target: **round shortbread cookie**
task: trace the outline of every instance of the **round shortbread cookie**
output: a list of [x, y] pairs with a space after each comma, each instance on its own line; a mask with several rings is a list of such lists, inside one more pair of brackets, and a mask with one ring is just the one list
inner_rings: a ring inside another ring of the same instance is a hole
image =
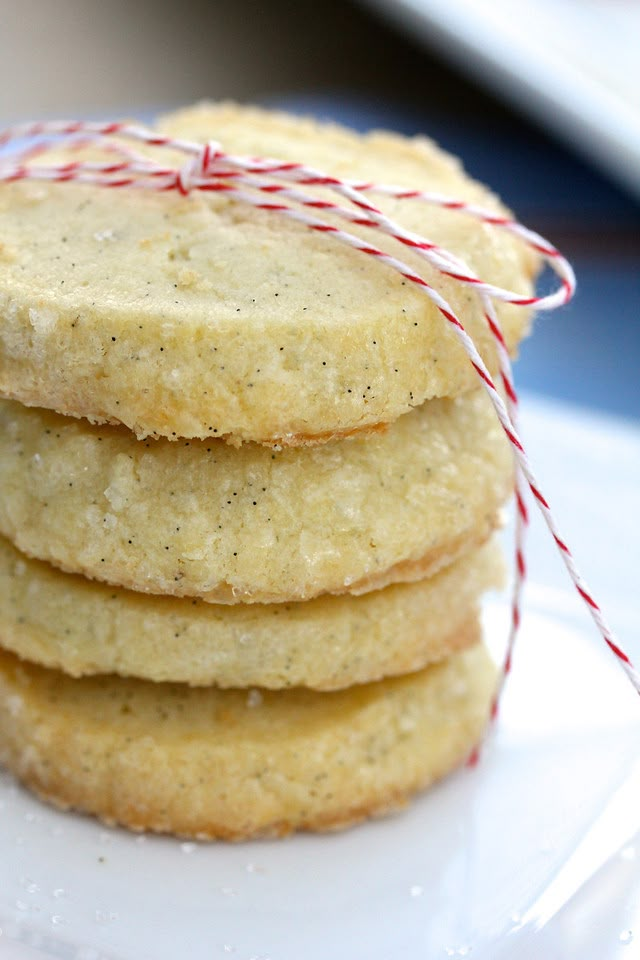
[[[476, 375], [452, 330], [428, 298], [388, 266], [273, 212], [258, 211], [220, 194], [180, 195], [63, 184], [21, 183], [0, 185], [0, 392], [21, 402], [99, 421], [124, 423], [140, 436], [212, 437], [298, 445], [392, 421], [428, 398], [460, 394], [477, 384]], [[340, 127], [246, 107], [204, 105], [163, 119], [163, 131], [200, 140], [218, 138], [228, 151], [303, 160], [334, 174], [438, 192], [479, 204], [505, 215], [505, 209], [489, 191], [466, 176], [458, 162], [430, 142], [377, 132], [362, 136]], [[418, 202], [375, 197], [380, 207], [403, 225], [461, 256], [482, 278], [530, 296], [537, 261], [519, 240], [457, 211], [440, 210]], [[496, 367], [495, 349], [480, 302], [469, 289], [441, 276], [406, 247], [354, 225], [351, 232], [383, 244], [434, 284], [457, 312], [492, 370]], [[528, 311], [501, 303], [497, 308], [509, 348], [514, 350], [530, 324]]]
[[409, 796], [460, 764], [479, 740], [486, 722], [495, 681], [494, 667], [482, 645], [473, 648], [417, 673], [331, 693], [300, 690], [270, 692], [225, 690], [104, 677], [76, 679], [20, 661], [11, 654], [0, 653], [0, 761], [42, 797], [60, 806], [76, 808], [137, 830], [150, 830], [200, 838], [243, 839], [256, 836], [286, 834], [296, 829], [323, 830], [346, 826], [404, 804]]
[[430, 575], [468, 548], [484, 541], [496, 522], [496, 512], [509, 493], [512, 480], [511, 452], [485, 395], [477, 392], [452, 400], [433, 401], [394, 422], [385, 432], [309, 448], [275, 451], [251, 443], [235, 449], [221, 441], [138, 441], [124, 428], [97, 426], [9, 401], [0, 402], [0, 530], [24, 552], [67, 570], [144, 592], [200, 597], [212, 602], [279, 602], [309, 599], [322, 593], [359, 592]]
[[500, 584], [503, 572], [500, 551], [494, 542], [469, 554], [426, 581], [392, 586], [357, 597], [324, 596], [304, 603], [218, 606], [188, 599], [150, 596], [119, 589], [62, 572], [40, 561], [28, 559], [0, 537], [0, 645], [26, 659], [74, 676], [109, 673], [157, 681], [178, 681], [196, 685], [279, 688], [299, 686], [330, 690], [415, 670], [442, 659], [472, 641], [480, 593]]

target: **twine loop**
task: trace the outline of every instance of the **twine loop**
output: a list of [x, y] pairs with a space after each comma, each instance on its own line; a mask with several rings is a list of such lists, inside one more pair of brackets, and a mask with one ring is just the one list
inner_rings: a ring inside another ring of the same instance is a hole
[[[570, 264], [549, 241], [507, 216], [454, 198], [418, 190], [360, 181], [345, 181], [300, 162], [230, 155], [215, 141], [199, 144], [124, 123], [62, 122], [26, 124], [0, 131], [0, 148], [11, 143], [17, 146], [13, 153], [0, 156], [0, 183], [34, 179], [70, 184], [92, 184], [100, 187], [176, 191], [185, 197], [195, 191], [227, 192], [236, 201], [298, 222], [385, 264], [429, 298], [456, 335], [489, 398], [512, 448], [515, 464], [516, 536], [511, 626], [499, 685], [490, 714], [496, 717], [500, 693], [511, 667], [513, 647], [521, 620], [521, 595], [526, 573], [524, 535], [529, 519], [526, 498], [528, 491], [542, 515], [574, 585], [594, 621], [601, 636], [639, 694], [640, 676], [611, 630], [598, 603], [578, 571], [572, 554], [560, 531], [530, 463], [517, 426], [518, 401], [509, 356], [495, 308], [495, 301], [547, 311], [569, 302], [575, 290], [575, 278]], [[458, 256], [409, 231], [383, 213], [370, 199], [377, 195], [427, 204], [459, 213], [516, 236], [543, 259], [560, 280], [556, 289], [543, 296], [531, 296], [501, 288], [479, 276]], [[395, 241], [429, 263], [438, 273], [474, 290], [496, 345], [503, 396], [459, 317], [439, 290], [399, 257], [349, 230], [349, 225], [363, 227]], [[93, 145], [110, 155], [107, 161], [72, 160], [63, 164], [33, 164], [33, 160], [59, 144], [72, 151]], [[135, 148], [136, 143], [148, 148], [169, 148], [186, 157], [179, 167], [165, 165]], [[325, 189], [337, 196], [337, 200], [324, 199]], [[330, 223], [321, 218], [323, 212], [333, 215]], [[322, 199], [313, 189], [323, 187]], [[344, 221], [343, 229], [334, 220]]]

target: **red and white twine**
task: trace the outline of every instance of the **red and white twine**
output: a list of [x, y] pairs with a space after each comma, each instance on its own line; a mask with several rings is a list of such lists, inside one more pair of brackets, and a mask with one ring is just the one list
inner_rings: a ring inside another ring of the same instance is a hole
[[[365, 182], [341, 180], [301, 163], [226, 154], [217, 142], [202, 144], [174, 138], [125, 123], [52, 122], [20, 125], [0, 132], [0, 147], [22, 140], [35, 141], [0, 158], [0, 183], [31, 179], [98, 185], [107, 188], [189, 192], [225, 192], [239, 201], [301, 223], [387, 265], [417, 287], [433, 302], [444, 319], [453, 329], [489, 397], [514, 453], [515, 467], [516, 527], [515, 566], [511, 626], [499, 685], [492, 707], [492, 717], [496, 717], [500, 693], [511, 667], [513, 647], [521, 620], [521, 595], [526, 574], [524, 536], [529, 520], [525, 495], [528, 487], [559, 551], [573, 583], [605, 642], [639, 694], [640, 676], [614, 636], [601, 609], [580, 574], [533, 471], [518, 430], [517, 417], [518, 400], [512, 376], [509, 356], [494, 306], [495, 301], [547, 311], [570, 301], [576, 287], [572, 268], [559, 251], [544, 238], [510, 218], [465, 202], [436, 194]], [[458, 212], [517, 236], [539, 254], [560, 280], [557, 289], [545, 296], [523, 296], [480, 279], [460, 258], [394, 222], [367, 198], [376, 194], [404, 200], [411, 200]], [[497, 348], [504, 399], [467, 331], [445, 298], [415, 270], [389, 252], [315, 215], [327, 212], [351, 225], [366, 227], [407, 247], [442, 274], [476, 291]], [[103, 162], [76, 160], [46, 166], [32, 161], [58, 145], [77, 148], [98, 146], [114, 158]], [[136, 150], [133, 144], [169, 148], [187, 157], [181, 167], [163, 165]], [[304, 192], [306, 188], [325, 188], [348, 202], [348, 206]]]

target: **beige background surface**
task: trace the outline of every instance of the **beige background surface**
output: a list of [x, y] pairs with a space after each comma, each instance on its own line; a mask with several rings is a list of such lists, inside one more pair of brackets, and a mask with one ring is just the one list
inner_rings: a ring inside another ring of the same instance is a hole
[[349, 91], [435, 109], [451, 106], [463, 115], [480, 100], [485, 110], [496, 111], [496, 106], [420, 49], [350, 0], [168, 0], [0, 0], [0, 121], [62, 115], [100, 115], [182, 104], [204, 97], [252, 100], [285, 93]]

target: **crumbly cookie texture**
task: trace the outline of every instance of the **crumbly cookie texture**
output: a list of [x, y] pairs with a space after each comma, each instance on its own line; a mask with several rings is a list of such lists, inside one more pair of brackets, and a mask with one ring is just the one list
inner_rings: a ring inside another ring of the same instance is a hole
[[[125, 424], [139, 436], [214, 437], [295, 445], [324, 440], [392, 421], [428, 398], [457, 395], [477, 384], [476, 376], [450, 328], [426, 296], [386, 265], [274, 213], [258, 211], [222, 195], [175, 195], [64, 184], [24, 183], [1, 185], [0, 200], [0, 393], [26, 403], [93, 420]], [[339, 176], [425, 189], [476, 203], [505, 214], [505, 207], [487, 190], [467, 177], [459, 164], [429, 141], [377, 132], [362, 136], [340, 127], [236, 105], [204, 105], [163, 118], [159, 128], [176, 136], [219, 140], [229, 152], [304, 160]], [[404, 226], [453, 251], [483, 278], [529, 296], [538, 263], [520, 241], [461, 212], [439, 210], [418, 202], [376, 198], [381, 208]], [[405, 247], [390, 240], [387, 247], [438, 287], [465, 324], [492, 370], [496, 367], [495, 351], [478, 299], [472, 291], [442, 277]], [[502, 304], [497, 309], [512, 352], [530, 325], [528, 311]], [[354, 226], [353, 231], [372, 241], [371, 229]]]
[[9, 653], [0, 653], [0, 761], [43, 798], [59, 806], [76, 808], [137, 830], [150, 830], [200, 838], [244, 839], [264, 835], [283, 835], [295, 830], [327, 830], [345, 826], [402, 805], [411, 795], [462, 763], [484, 730], [495, 683], [495, 669], [482, 645], [473, 648], [417, 673], [331, 693], [297, 690], [275, 692], [222, 690], [103, 677], [76, 679], [22, 662]]
[[76, 676], [110, 673], [157, 681], [178, 681], [196, 685], [279, 688], [302, 686], [318, 689], [336, 689], [418, 669], [442, 659], [473, 641], [479, 594], [500, 584], [503, 572], [500, 552], [495, 542], [473, 552], [426, 581], [392, 586], [360, 596], [323, 597], [303, 603], [220, 606], [185, 599], [150, 596], [120, 589], [61, 572], [42, 562], [28, 559], [0, 537], [0, 645], [26, 659]]
[[144, 592], [203, 598], [212, 602], [280, 602], [309, 599], [322, 593], [361, 592], [395, 581], [414, 580], [429, 575], [487, 537], [496, 522], [496, 511], [509, 495], [512, 475], [510, 450], [485, 395], [477, 392], [452, 400], [433, 401], [401, 418], [380, 434], [301, 449], [275, 451], [252, 443], [237, 449], [222, 442], [149, 440], [141, 443], [123, 428], [100, 427], [9, 401], [0, 402], [0, 531], [27, 554], [49, 561], [60, 568]]

